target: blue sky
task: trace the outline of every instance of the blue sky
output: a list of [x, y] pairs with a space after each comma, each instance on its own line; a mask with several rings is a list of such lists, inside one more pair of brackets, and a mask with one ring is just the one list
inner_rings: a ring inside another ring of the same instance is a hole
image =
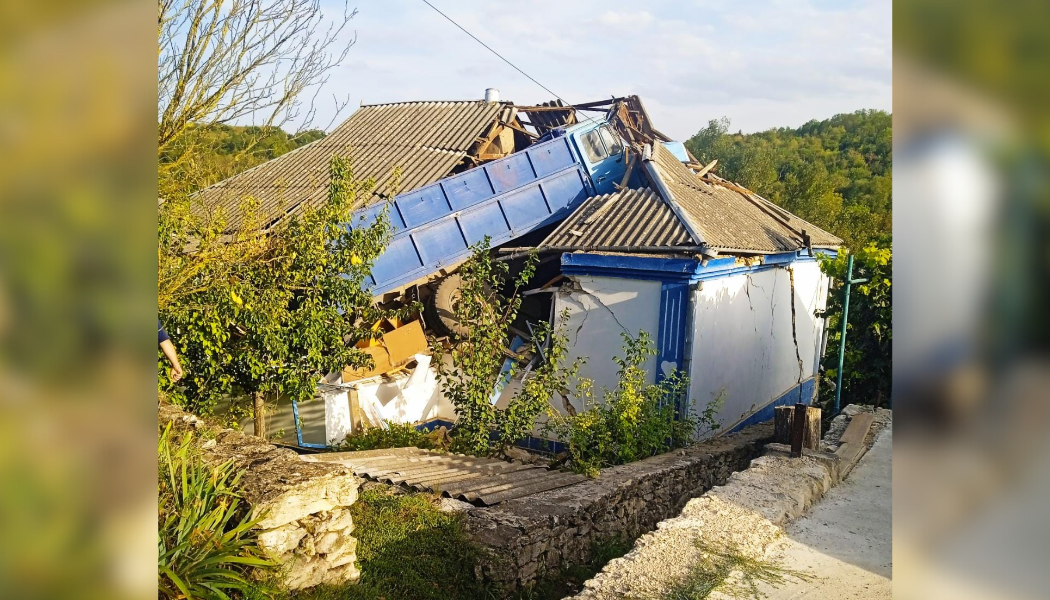
[[[891, 0], [764, 0], [729, 2], [694, 0], [641, 2], [578, 0], [532, 0], [527, 2], [430, 0], [436, 6], [568, 102], [582, 102], [616, 95], [639, 94], [657, 127], [674, 138], [686, 139], [713, 118], [730, 117], [733, 130], [756, 131], [778, 126], [797, 126], [807, 121], [864, 108], [891, 109]], [[350, 98], [350, 105], [338, 118], [346, 118], [358, 104], [414, 100], [480, 99], [486, 87], [499, 88], [502, 98], [526, 105], [550, 99], [549, 94], [498, 59], [419, 0], [359, 0], [353, 26], [358, 40], [321, 92], [321, 98]], [[333, 102], [320, 102], [315, 123], [322, 126], [333, 120]]]

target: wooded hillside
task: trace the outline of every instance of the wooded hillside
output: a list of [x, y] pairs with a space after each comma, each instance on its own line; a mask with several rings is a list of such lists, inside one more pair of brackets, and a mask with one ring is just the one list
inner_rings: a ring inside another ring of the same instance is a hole
[[726, 118], [711, 121], [686, 143], [688, 150], [705, 163], [718, 159], [716, 173], [725, 178], [743, 184], [784, 208], [843, 238], [847, 246], [858, 250], [870, 242], [888, 245], [891, 234], [892, 212], [892, 121], [890, 113], [874, 110], [861, 110], [850, 114], [841, 114], [822, 121], [813, 120], [798, 128], [777, 128], [753, 134], [729, 133], [730, 121]]
[[325, 136], [324, 131], [313, 129], [292, 135], [277, 127], [241, 126], [215, 124], [204, 127], [192, 127], [160, 157], [161, 163], [177, 164], [191, 159], [194, 163], [191, 168], [181, 170], [193, 174], [182, 181], [190, 187], [186, 191], [190, 193], [244, 171]]

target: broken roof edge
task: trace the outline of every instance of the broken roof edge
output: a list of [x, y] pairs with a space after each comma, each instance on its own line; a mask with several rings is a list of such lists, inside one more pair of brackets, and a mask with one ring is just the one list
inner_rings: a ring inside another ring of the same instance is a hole
[[659, 168], [649, 147], [649, 152], [643, 153], [643, 163], [647, 177], [656, 189], [658, 194], [675, 215], [693, 240], [699, 246], [707, 246], [706, 242], [697, 224], [691, 222], [688, 217], [678, 204], [673, 195], [661, 176]]

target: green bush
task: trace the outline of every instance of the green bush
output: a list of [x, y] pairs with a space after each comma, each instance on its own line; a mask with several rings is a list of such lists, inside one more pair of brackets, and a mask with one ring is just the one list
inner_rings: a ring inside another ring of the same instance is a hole
[[356, 451], [377, 449], [410, 447], [429, 448], [434, 447], [426, 432], [417, 430], [412, 424], [387, 421], [386, 428], [374, 427], [366, 429], [362, 432], [348, 435], [338, 447], [339, 451]]
[[[533, 354], [543, 345], [546, 359], [524, 378], [520, 389], [504, 408], [498, 408], [490, 401], [493, 391], [501, 377], [501, 369], [509, 353], [510, 326], [518, 316], [523, 301], [518, 292], [534, 275], [537, 261], [535, 253], [529, 256], [518, 275], [511, 281], [508, 262], [494, 260], [490, 255], [490, 238], [472, 246], [473, 256], [459, 269], [463, 281], [454, 310], [457, 321], [468, 324], [466, 335], [453, 335], [449, 365], [444, 361], [435, 361], [444, 396], [455, 406], [457, 420], [451, 432], [454, 450], [479, 456], [500, 455], [516, 442], [532, 433], [537, 417], [544, 413], [552, 396], [566, 388], [572, 372], [560, 366], [565, 353], [566, 339], [546, 323], [541, 323], [531, 344], [521, 355]], [[512, 285], [513, 290], [505, 295], [499, 291]], [[512, 377], [519, 372], [520, 365], [514, 364]], [[435, 355], [443, 350], [436, 347]]]
[[229, 462], [216, 466], [209, 466], [202, 461], [194, 446], [191, 434], [185, 435], [181, 441], [174, 441], [168, 427], [160, 437], [158, 448], [159, 499], [158, 540], [159, 545], [158, 590], [160, 599], [228, 600], [230, 592], [258, 591], [264, 587], [247, 580], [247, 570], [253, 567], [266, 569], [275, 568], [274, 564], [262, 556], [252, 529], [255, 524], [236, 490], [241, 474]]
[[[853, 279], [868, 279], [863, 283], [852, 286], [847, 328], [841, 396], [843, 406], [850, 403], [883, 406], [891, 399], [892, 364], [892, 247], [870, 244], [854, 253]], [[819, 255], [821, 270], [835, 281], [828, 298], [827, 310], [817, 316], [828, 315], [828, 350], [822, 359], [826, 377], [834, 381], [838, 371], [838, 352], [841, 336], [841, 319], [843, 308], [842, 282], [846, 277], [849, 252], [844, 250], [835, 258]], [[831, 386], [820, 386], [821, 403], [826, 407], [833, 403], [835, 392]]]
[[584, 380], [577, 386], [576, 397], [583, 398], [587, 409], [575, 415], [552, 414], [545, 428], [568, 444], [572, 470], [594, 476], [604, 467], [632, 462], [686, 445], [705, 429], [711, 431], [720, 427], [714, 419], [721, 396], [712, 401], [702, 415], [696, 416], [682, 406], [689, 406], [685, 400], [689, 379], [676, 370], [656, 384], [647, 383], [647, 371], [643, 364], [657, 352], [649, 334], [643, 330], [636, 339], [624, 333], [624, 356], [613, 358], [618, 366], [618, 382], [615, 388], [603, 390], [603, 400], [597, 403], [593, 398], [591, 382]]

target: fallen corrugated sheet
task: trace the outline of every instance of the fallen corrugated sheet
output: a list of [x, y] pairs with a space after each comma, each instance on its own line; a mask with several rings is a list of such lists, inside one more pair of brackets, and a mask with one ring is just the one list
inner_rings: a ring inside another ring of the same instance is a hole
[[647, 189], [626, 189], [615, 193], [590, 198], [541, 243], [540, 248], [579, 248], [596, 250], [632, 247], [640, 250], [652, 248], [694, 246], [692, 240], [673, 212], [655, 192]]
[[302, 456], [309, 461], [337, 462], [352, 469], [357, 475], [380, 482], [409, 487], [421, 491], [439, 492], [446, 496], [483, 506], [489, 506], [497, 503], [579, 483], [588, 480], [586, 476], [551, 470], [542, 466], [424, 450], [412, 447], [369, 451], [326, 453]]
[[753, 193], [748, 194], [730, 188], [736, 186], [726, 181], [724, 185], [713, 184], [703, 181], [661, 144], [655, 144], [653, 158], [660, 179], [672, 197], [665, 199], [679, 206], [692, 228], [700, 232], [706, 245], [717, 250], [728, 252], [771, 253], [799, 250], [806, 247], [800, 232], [805, 231], [814, 247], [836, 247], [842, 244], [841, 239], [775, 205]]
[[[304, 206], [316, 205], [326, 197], [329, 183], [329, 161], [333, 155], [350, 157], [357, 180], [374, 179], [376, 194], [386, 194], [396, 167], [401, 169], [398, 192], [408, 191], [444, 178], [465, 158], [474, 145], [500, 120], [511, 120], [514, 109], [510, 103], [487, 103], [480, 101], [412, 102], [362, 106], [326, 137], [202, 190], [198, 196], [205, 206], [225, 209], [232, 230], [241, 224], [238, 207], [243, 197], [250, 196], [259, 201], [260, 222], [269, 223]], [[379, 195], [360, 199], [364, 205], [376, 201]]]

